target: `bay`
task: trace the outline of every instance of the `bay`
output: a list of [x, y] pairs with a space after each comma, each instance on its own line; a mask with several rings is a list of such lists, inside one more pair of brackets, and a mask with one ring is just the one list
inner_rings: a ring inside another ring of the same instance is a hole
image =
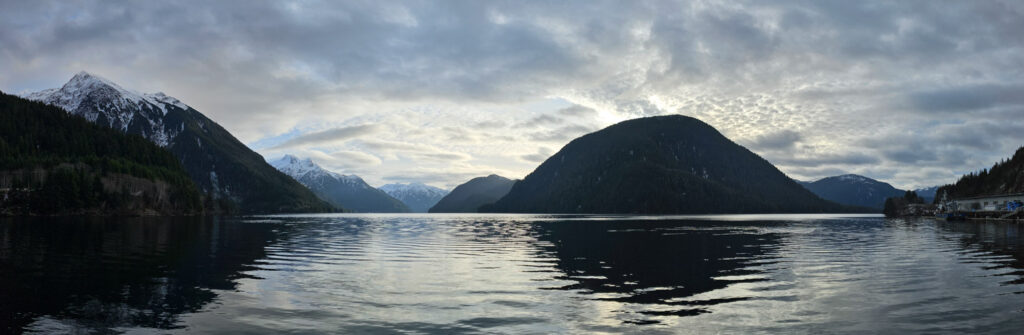
[[1016, 333], [1024, 324], [1024, 242], [1018, 223], [948, 222], [925, 219], [887, 219], [870, 215], [576, 216], [530, 215], [284, 215], [225, 218], [0, 218], [0, 331], [18, 333], [375, 333], [387, 334], [568, 333]]

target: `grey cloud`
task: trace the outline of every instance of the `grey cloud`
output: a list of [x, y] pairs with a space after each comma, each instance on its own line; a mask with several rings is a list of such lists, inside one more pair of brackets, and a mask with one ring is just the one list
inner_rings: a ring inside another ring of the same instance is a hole
[[[988, 166], [1001, 159], [1008, 157], [1024, 140], [1024, 120], [993, 120], [972, 120], [967, 122], [935, 125], [918, 130], [920, 133], [906, 131], [895, 134], [884, 134], [862, 140], [861, 144], [865, 147], [872, 148], [877, 156], [885, 159], [886, 166], [907, 169], [918, 169], [922, 167], [936, 168], [946, 171], [947, 175], [953, 175], [952, 171], [972, 171]], [[918, 185], [933, 184], [922, 175], [914, 184]], [[912, 173], [904, 173], [900, 176], [912, 175]], [[953, 181], [943, 179], [943, 183]], [[939, 174], [933, 171], [931, 175]]]
[[[195, 74], [205, 78], [238, 78], [246, 73], [271, 74], [283, 69], [302, 69], [308, 77], [296, 79], [300, 87], [319, 81], [332, 83], [342, 92], [398, 98], [420, 99], [439, 95], [474, 100], [503, 100], [548, 94], [557, 86], [599, 80], [618, 63], [633, 67], [622, 56], [657, 54], [663, 64], [647, 70], [648, 79], [674, 81], [687, 78], [778, 79], [780, 68], [797, 74], [818, 69], [831, 70], [822, 60], [833, 59], [863, 64], [879, 59], [903, 61], [929, 57], [963, 57], [961, 49], [976, 52], [1005, 47], [1004, 39], [1019, 43], [1022, 24], [1011, 15], [1021, 10], [1011, 3], [958, 3], [947, 6], [924, 6], [911, 2], [882, 4], [865, 2], [762, 3], [741, 1], [732, 6], [667, 2], [642, 4], [622, 3], [533, 4], [529, 6], [500, 2], [463, 2], [446, 7], [428, 3], [383, 1], [372, 3], [333, 3], [331, 7], [312, 4], [177, 2], [173, 3], [9, 4], [3, 21], [10, 24], [0, 31], [20, 31], [3, 35], [7, 51], [21, 59], [116, 49], [112, 45], [135, 50], [153, 50], [168, 56], [103, 53], [113, 59], [128, 58], [143, 66], [164, 63], [187, 71], [172, 77]], [[288, 86], [272, 84], [281, 77], [253, 82], [288, 90]], [[38, 21], [39, 16], [85, 19]], [[649, 37], [638, 37], [631, 29], [646, 29]], [[317, 88], [304, 95], [325, 93], [321, 85], [311, 85]], [[503, 23], [492, 19], [496, 12], [507, 18]], [[942, 63], [943, 59], [924, 59], [920, 61]], [[780, 13], [775, 16], [757, 15], [765, 12]], [[29, 21], [38, 26], [26, 31]]]
[[489, 141], [497, 141], [514, 142], [518, 139], [516, 137], [509, 135], [490, 134], [486, 134], [482, 136]]
[[957, 112], [981, 110], [1001, 106], [1019, 106], [1024, 105], [1024, 84], [990, 84], [969, 85], [947, 88], [940, 88], [917, 92], [909, 95], [910, 104], [916, 109], [927, 112]]
[[473, 132], [469, 130], [457, 127], [442, 127], [441, 129], [449, 141], [466, 142], [474, 142], [479, 140], [479, 136], [478, 136]]
[[447, 151], [428, 145], [411, 143], [388, 141], [367, 139], [357, 141], [357, 145], [382, 153], [397, 154], [399, 153], [419, 159], [445, 162], [454, 161], [463, 161], [472, 158], [468, 154], [457, 152]]
[[896, 147], [898, 148], [884, 149], [881, 152], [885, 158], [895, 162], [907, 164], [925, 163], [935, 161], [937, 158], [934, 153], [922, 150], [915, 150], [914, 148], [902, 147]]
[[558, 110], [559, 114], [567, 116], [580, 117], [592, 117], [597, 116], [597, 112], [594, 109], [578, 105], [574, 105]]
[[474, 126], [478, 128], [488, 128], [486, 129], [501, 128], [507, 125], [504, 121], [496, 120], [487, 120], [489, 121], [484, 121], [475, 123]]
[[359, 145], [375, 150], [382, 151], [431, 151], [436, 150], [435, 148], [420, 144], [416, 144], [399, 142], [369, 139], [357, 141]]
[[331, 156], [343, 165], [348, 167], [355, 166], [359, 167], [380, 165], [382, 163], [381, 159], [373, 155], [357, 151], [338, 151], [328, 154]]
[[513, 126], [513, 128], [536, 128], [541, 126], [554, 125], [560, 125], [566, 122], [565, 120], [559, 117], [554, 116], [550, 115], [539, 115], [519, 123]]
[[322, 131], [305, 134], [294, 137], [270, 148], [271, 150], [276, 149], [290, 148], [300, 146], [307, 146], [335, 142], [373, 134], [380, 131], [380, 127], [376, 125], [362, 125], [358, 126], [342, 127]]
[[593, 131], [593, 129], [582, 125], [570, 125], [556, 129], [547, 131], [540, 131], [529, 134], [528, 137], [530, 140], [542, 142], [566, 142], [586, 133]]
[[444, 161], [448, 161], [467, 160], [471, 158], [469, 155], [463, 153], [449, 152], [427, 152], [423, 153], [413, 153], [412, 155], [422, 159], [430, 159]]
[[553, 151], [546, 147], [540, 147], [536, 153], [519, 156], [523, 160], [529, 162], [537, 163], [542, 162], [547, 159], [552, 155]]
[[814, 155], [795, 155], [790, 153], [769, 158], [773, 163], [790, 167], [809, 167], [832, 166], [840, 165], [847, 166], [856, 166], [861, 165], [876, 164], [880, 162], [879, 158], [872, 155], [861, 153], [822, 154]]
[[[825, 142], [837, 157], [796, 159], [791, 166], [836, 166], [847, 171], [877, 163], [878, 168], [895, 169], [925, 162], [951, 170], [981, 167], [1007, 155], [1022, 141], [1016, 120], [1024, 105], [1020, 65], [1024, 60], [1024, 3], [1009, 1], [960, 1], [936, 5], [922, 1], [738, 1], [722, 2], [496, 2], [456, 2], [446, 3], [391, 1], [310, 3], [177, 1], [173, 2], [92, 2], [4, 1], [0, 5], [0, 89], [12, 92], [55, 87], [79, 70], [94, 71], [138, 90], [167, 92], [205, 113], [247, 143], [329, 120], [343, 120], [361, 113], [392, 113], [404, 107], [428, 105], [506, 106], [554, 98], [581, 104], [550, 113], [566, 122], [544, 124], [517, 139], [537, 146], [567, 141], [603, 125], [572, 126], [599, 114], [581, 105], [597, 108], [602, 116], [627, 117], [680, 112], [701, 118], [727, 134], [740, 134], [756, 127], [792, 127], [800, 130], [799, 138], [780, 133], [751, 145], [767, 152], [802, 149], [813, 140]], [[451, 139], [467, 146], [492, 139], [495, 134], [455, 134], [403, 150], [387, 143], [361, 144], [368, 154], [382, 155], [408, 149], [445, 155], [438, 142]], [[474, 126], [485, 130], [511, 127], [519, 118], [495, 114]], [[286, 145], [297, 148], [330, 139], [302, 138]], [[738, 103], [747, 95], [769, 96], [770, 101]], [[922, 183], [905, 174], [892, 174], [907, 183]], [[373, 133], [377, 137], [399, 141], [398, 135]], [[504, 159], [520, 161], [520, 154], [508, 154]], [[652, 104], [650, 96], [657, 96], [664, 103]], [[878, 158], [874, 163], [856, 153]]]
[[758, 150], [775, 150], [790, 149], [795, 147], [796, 143], [802, 139], [802, 136], [797, 132], [790, 130], [783, 130], [763, 135], [757, 137], [748, 144], [751, 149]]

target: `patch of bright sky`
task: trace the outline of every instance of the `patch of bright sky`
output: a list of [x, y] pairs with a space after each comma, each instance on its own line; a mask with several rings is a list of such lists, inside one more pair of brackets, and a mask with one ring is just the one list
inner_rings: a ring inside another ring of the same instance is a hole
[[[566, 143], [531, 143], [527, 138], [534, 127], [520, 128], [516, 126], [542, 115], [556, 116], [558, 111], [574, 106], [571, 102], [556, 96], [510, 105], [465, 106], [450, 104], [424, 104], [357, 115], [335, 122], [326, 122], [322, 119], [304, 121], [285, 132], [251, 141], [248, 145], [271, 161], [287, 154], [310, 158], [327, 169], [338, 173], [359, 175], [374, 186], [397, 182], [423, 182], [439, 187], [450, 188], [474, 177], [497, 174], [511, 178], [522, 178], [540, 163], [521, 160], [520, 156], [537, 153], [538, 146], [543, 146], [553, 153]], [[376, 124], [383, 129], [371, 135], [328, 141], [309, 146], [278, 148], [280, 144], [305, 134], [328, 129]], [[610, 113], [601, 113], [609, 124], [619, 118]]]

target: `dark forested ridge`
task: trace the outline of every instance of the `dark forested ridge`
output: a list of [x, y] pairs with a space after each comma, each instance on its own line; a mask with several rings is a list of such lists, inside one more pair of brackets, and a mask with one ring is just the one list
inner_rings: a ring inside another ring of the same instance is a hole
[[28, 98], [59, 106], [74, 115], [84, 116], [95, 123], [144, 137], [166, 148], [178, 159], [188, 176], [203, 193], [216, 201], [219, 210], [243, 213], [317, 212], [335, 211], [334, 207], [318, 198], [307, 188], [267, 164], [263, 158], [238, 140], [225, 129], [198, 111], [172, 97], [161, 94], [141, 94], [123, 88], [111, 81], [82, 71], [60, 88], [28, 94]]
[[478, 177], [456, 187], [428, 211], [431, 213], [472, 213], [477, 212], [485, 205], [490, 205], [509, 192], [512, 186], [517, 181], [493, 174], [486, 177]]
[[267, 163], [262, 156], [253, 151], [239, 141], [225, 129], [193, 109], [186, 110], [172, 110], [166, 115], [165, 122], [182, 124], [183, 129], [168, 148], [182, 163], [188, 173], [199, 186], [220, 198], [231, 199], [238, 207], [240, 213], [322, 212], [339, 211], [335, 207], [318, 198], [313, 192], [290, 177], [278, 171]]
[[956, 183], [940, 187], [936, 192], [936, 199], [940, 199], [944, 192], [951, 198], [958, 198], [978, 196], [1017, 193], [1024, 193], [1024, 147], [1020, 147], [1009, 160], [1004, 160], [995, 164], [990, 168], [962, 176]]
[[96, 125], [81, 117], [68, 114], [62, 109], [0, 92], [0, 214], [30, 214], [45, 215], [68, 214], [165, 214], [176, 215], [201, 213], [203, 209], [200, 193], [172, 154], [143, 138]]
[[752, 213], [784, 212], [801, 213], [860, 211], [821, 199], [788, 177], [764, 159], [727, 139], [712, 127], [694, 118], [675, 115], [628, 120], [573, 140], [524, 179], [513, 186], [510, 192], [487, 210], [497, 212], [572, 213]]

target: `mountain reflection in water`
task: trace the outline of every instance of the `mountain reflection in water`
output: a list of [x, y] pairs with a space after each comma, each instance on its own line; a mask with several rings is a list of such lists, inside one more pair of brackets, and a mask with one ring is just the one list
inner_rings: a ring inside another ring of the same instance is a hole
[[[19, 329], [42, 316], [85, 329], [106, 330], [126, 326], [168, 329], [181, 327], [179, 317], [182, 313], [196, 312], [216, 298], [216, 290], [233, 290], [238, 279], [252, 277], [245, 274], [256, 259], [266, 257], [264, 246], [276, 237], [269, 225], [243, 224], [210, 218], [20, 218], [0, 220], [0, 302], [0, 314], [9, 331]], [[41, 322], [42, 330], [49, 324]]]
[[292, 215], [230, 218], [1, 218], [0, 228], [0, 333], [178, 333], [423, 333], [446, 334], [509, 333], [749, 333], [753, 332], [848, 333], [909, 332], [922, 333], [1015, 333], [1024, 323], [1024, 242], [1017, 224], [968, 222], [958, 223], [828, 215], [777, 215], [668, 217], [505, 215]]
[[587, 221], [547, 222], [535, 224], [539, 239], [550, 243], [542, 252], [558, 259], [556, 267], [566, 275], [558, 277], [572, 280], [576, 283], [549, 289], [576, 290], [595, 295], [594, 299], [666, 306], [681, 306], [677, 309], [646, 310], [639, 313], [651, 315], [694, 315], [707, 312], [699, 306], [741, 300], [746, 298], [695, 301], [681, 300], [694, 294], [723, 288], [733, 283], [762, 281], [761, 270], [748, 267], [752, 265], [764, 265], [774, 262], [772, 252], [776, 250], [783, 234], [760, 231], [758, 226], [772, 224], [766, 223], [740, 227], [722, 225], [718, 222], [706, 221], [690, 221], [684, 227], [673, 221], [628, 221]]

